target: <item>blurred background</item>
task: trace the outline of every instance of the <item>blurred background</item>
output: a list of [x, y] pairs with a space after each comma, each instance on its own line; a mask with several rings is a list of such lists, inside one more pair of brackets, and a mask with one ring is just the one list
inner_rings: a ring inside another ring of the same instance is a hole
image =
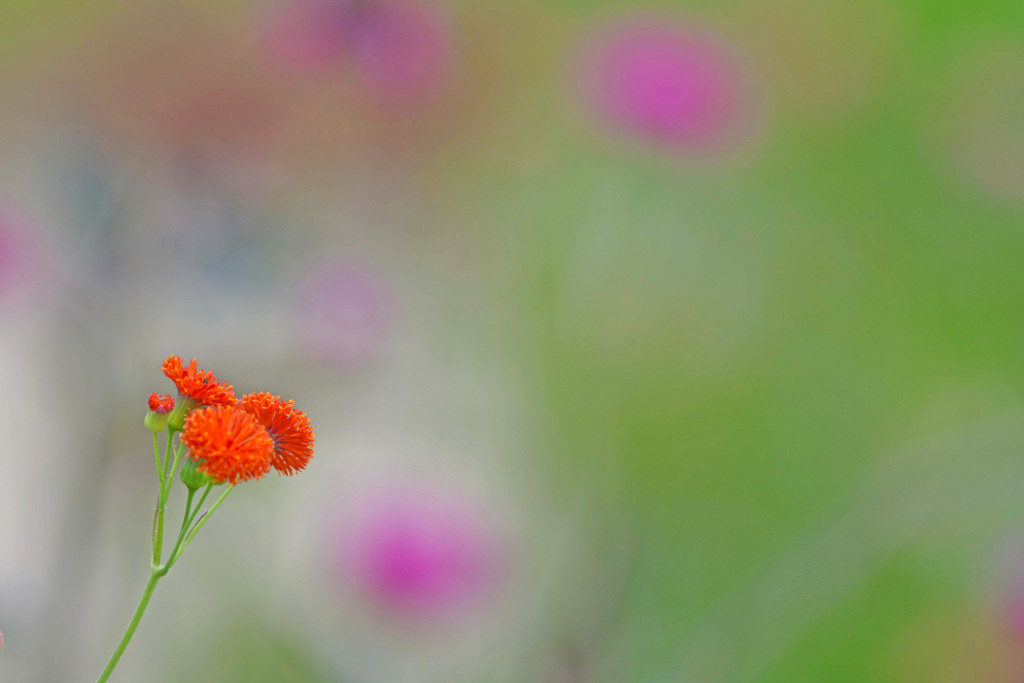
[[294, 398], [317, 430], [316, 458], [303, 474], [242, 485], [162, 583], [113, 680], [129, 682], [558, 683], [1024, 682], [1024, 4], [1014, 0], [703, 0], [673, 1], [251, 0], [4, 0], [0, 9], [0, 506], [0, 682], [94, 681], [121, 634], [146, 579], [155, 480], [144, 398], [173, 389], [158, 368], [165, 355], [192, 357], [243, 392], [266, 390]]

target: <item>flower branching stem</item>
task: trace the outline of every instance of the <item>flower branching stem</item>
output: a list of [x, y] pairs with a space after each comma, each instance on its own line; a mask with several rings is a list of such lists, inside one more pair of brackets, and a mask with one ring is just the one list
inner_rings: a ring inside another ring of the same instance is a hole
[[234, 487], [229, 485], [209, 510], [202, 510], [202, 506], [214, 486], [212, 483], [206, 486], [196, 505], [192, 505], [196, 489], [188, 488], [183, 518], [176, 541], [166, 560], [162, 561], [164, 523], [165, 511], [184, 446], [179, 446], [171, 460], [174, 431], [168, 429], [166, 455], [161, 459], [157, 433], [154, 436], [154, 447], [159, 484], [158, 494], [154, 514], [152, 536], [152, 558], [149, 577], [134, 613], [123, 635], [96, 683], [105, 683], [110, 677], [135, 633], [159, 580], [167, 574], [212, 513], [216, 510]]

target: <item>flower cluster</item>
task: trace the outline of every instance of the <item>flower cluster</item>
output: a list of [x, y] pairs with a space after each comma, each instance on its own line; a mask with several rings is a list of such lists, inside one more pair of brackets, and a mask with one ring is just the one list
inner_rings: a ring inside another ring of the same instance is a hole
[[194, 358], [186, 367], [178, 356], [169, 356], [161, 367], [178, 389], [178, 399], [154, 394], [149, 397], [150, 412], [147, 416], [147, 427], [159, 423], [153, 415], [166, 415], [165, 423], [170, 430], [182, 432], [181, 441], [198, 472], [208, 477], [215, 483], [236, 483], [260, 478], [274, 468], [279, 474], [291, 476], [304, 469], [312, 458], [314, 437], [309, 418], [301, 411], [294, 408], [294, 402], [266, 392], [251, 393], [236, 399], [233, 386], [217, 379], [213, 373], [199, 368]]
[[[212, 372], [199, 368], [195, 358], [186, 366], [178, 356], [169, 356], [162, 364], [163, 373], [176, 385], [177, 397], [155, 393], [148, 395], [145, 425], [153, 434], [154, 455], [159, 486], [153, 519], [150, 576], [133, 617], [96, 683], [106, 683], [120, 660], [138, 625], [157, 583], [169, 572], [202, 528], [238, 483], [260, 478], [273, 469], [290, 476], [304, 469], [312, 458], [314, 436], [310, 422], [304, 413], [294, 408], [294, 402], [263, 392], [236, 397], [233, 386], [217, 379]], [[178, 477], [187, 489], [183, 519], [176, 539], [168, 555], [164, 554], [164, 525], [167, 506], [174, 482]], [[214, 487], [228, 484], [208, 509], [203, 506]], [[165, 433], [166, 454], [161, 456], [160, 433]], [[179, 432], [181, 441], [174, 449], [174, 435]], [[182, 455], [187, 447], [189, 453], [182, 461]], [[4, 642], [0, 634], [0, 650]]]

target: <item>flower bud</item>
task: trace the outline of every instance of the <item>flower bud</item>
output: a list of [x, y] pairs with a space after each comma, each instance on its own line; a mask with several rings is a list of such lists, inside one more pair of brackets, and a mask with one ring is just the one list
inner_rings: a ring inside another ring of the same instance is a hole
[[167, 414], [167, 425], [171, 430], [180, 432], [184, 430], [185, 420], [191, 411], [201, 405], [190, 399], [179, 396], [179, 400], [171, 411]]
[[200, 471], [197, 466], [199, 464], [191, 457], [186, 457], [180, 469], [180, 479], [189, 489], [193, 491], [211, 484], [216, 485], [220, 483], [208, 475]]
[[168, 415], [174, 407], [175, 401], [171, 396], [152, 393], [148, 398], [148, 404], [149, 410], [146, 415], [144, 422], [145, 426], [154, 433], [158, 433], [164, 430], [168, 422]]

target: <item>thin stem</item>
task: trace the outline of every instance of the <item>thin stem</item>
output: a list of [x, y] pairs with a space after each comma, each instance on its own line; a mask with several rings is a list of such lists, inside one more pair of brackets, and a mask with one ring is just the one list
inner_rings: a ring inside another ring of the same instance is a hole
[[171, 479], [167, 472], [168, 465], [171, 461], [171, 445], [174, 440], [174, 430], [167, 429], [167, 454], [164, 460], [164, 476], [160, 484], [160, 492], [157, 497], [157, 513], [153, 523], [154, 527], [153, 536], [153, 566], [159, 565], [164, 551], [164, 511], [167, 506], [167, 497], [171, 490]]
[[188, 525], [191, 525], [192, 523], [199, 514], [203, 504], [214, 486], [214, 483], [208, 484], [198, 502], [192, 514], [192, 518], [189, 520]]
[[160, 564], [162, 552], [165, 504], [165, 499], [162, 489], [158, 496], [154, 520], [153, 545], [152, 564], [155, 566]]
[[151, 573], [141, 598], [130, 622], [115, 650], [96, 683], [106, 683], [132, 638], [147, 607], [157, 583], [161, 577], [154, 568]]
[[168, 562], [171, 566], [185, 550], [195, 536], [225, 499], [230, 492], [234, 489], [234, 485], [228, 485], [225, 490], [212, 506], [207, 514], [203, 515], [185, 537], [184, 542], [180, 548], [176, 551], [176, 555], [172, 555]]
[[106, 683], [117, 665], [134, 634], [149, 603], [157, 583], [170, 569], [205, 523], [208, 518], [221, 504], [235, 486], [229, 485], [209, 510], [197, 519], [201, 508], [213, 487], [213, 483], [208, 484], [194, 509], [192, 503], [196, 489], [189, 488], [182, 522], [177, 539], [166, 563], [161, 565], [164, 519], [167, 500], [184, 446], [178, 446], [172, 466], [168, 467], [174, 431], [168, 429], [166, 459], [161, 464], [158, 442], [154, 434], [154, 447], [158, 472], [161, 476], [160, 488], [158, 493], [153, 526], [153, 558], [149, 580], [126, 630], [96, 683]]
[[189, 487], [182, 521], [178, 537], [166, 563], [160, 564], [162, 553], [164, 518], [167, 503], [184, 445], [178, 446], [172, 465], [170, 458], [175, 431], [168, 429], [166, 458], [161, 462], [158, 438], [154, 433], [154, 450], [160, 483], [154, 515], [152, 536], [153, 554], [150, 576], [134, 613], [127, 628], [96, 683], [106, 683], [114, 670], [135, 633], [159, 580], [169, 571], [188, 545], [205, 523], [207, 518], [217, 509], [234, 487], [229, 485], [209, 511], [197, 519], [201, 508], [213, 487], [213, 483], [208, 484], [194, 509], [192, 504], [196, 489]]
[[157, 570], [161, 575], [165, 575], [173, 565], [176, 557], [177, 552], [181, 545], [186, 533], [190, 521], [192, 500], [196, 489], [189, 488], [188, 490], [185, 510], [179, 534], [174, 546], [169, 555], [169, 558], [166, 564], [162, 566]]
[[191, 512], [191, 506], [195, 490], [196, 489], [189, 488], [188, 490], [186, 504], [180, 533], [184, 532], [188, 525]]
[[186, 518], [179, 535], [178, 539], [166, 565], [167, 571], [175, 564], [181, 553], [177, 551], [181, 545], [186, 534], [186, 531], [200, 515], [203, 505], [214, 485], [215, 484], [208, 484], [198, 502], [192, 512], [191, 516]]
[[161, 521], [159, 517], [160, 503], [160, 497], [158, 492], [158, 494], [154, 511], [152, 526], [151, 541], [152, 547], [155, 548], [157, 544], [158, 524]]
[[[171, 454], [173, 446], [173, 437], [176, 431], [168, 427], [167, 432], [167, 437], [166, 452], [163, 463], [164, 467], [163, 471], [164, 475], [163, 477], [165, 482], [169, 477], [168, 467], [170, 467], [171, 459]], [[163, 491], [163, 487], [161, 487], [161, 492]]]
[[181, 444], [176, 451], [172, 466], [171, 465], [169, 477], [166, 482], [163, 496], [165, 500], [169, 494], [171, 488], [177, 471], [179, 461], [184, 448], [184, 444]]
[[161, 461], [158, 439], [158, 433], [154, 431], [153, 436], [154, 449], [155, 455], [156, 467], [160, 483], [161, 490], [162, 490], [164, 483], [163, 465]]

